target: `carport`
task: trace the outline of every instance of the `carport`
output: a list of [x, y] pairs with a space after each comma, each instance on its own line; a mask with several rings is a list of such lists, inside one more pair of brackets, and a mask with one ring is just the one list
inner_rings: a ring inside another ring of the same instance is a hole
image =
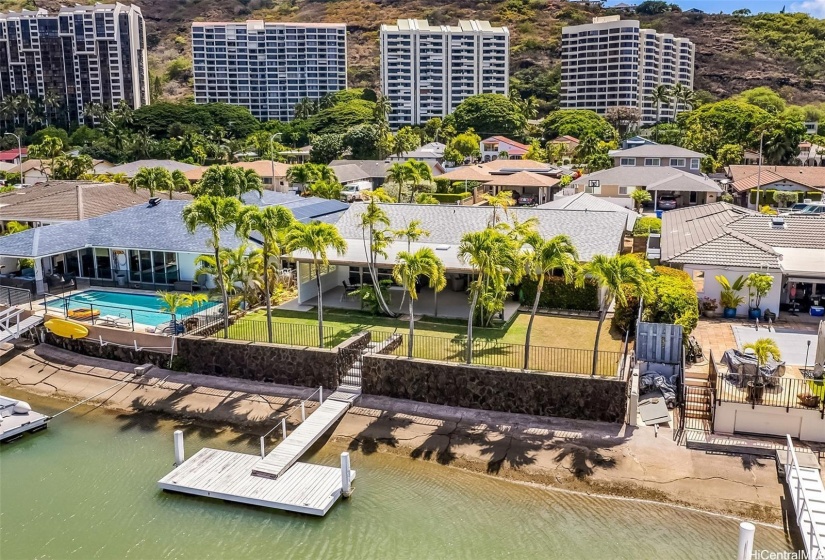
[[723, 193], [722, 188], [714, 181], [706, 176], [695, 175], [686, 173], [665, 178], [647, 185], [646, 190], [651, 193], [654, 203], [654, 211], [658, 209], [658, 202], [660, 195], [671, 194], [677, 198], [677, 207], [693, 206], [717, 201], [717, 197]]
[[520, 195], [531, 195], [535, 197], [537, 204], [542, 204], [553, 200], [553, 188], [559, 184], [559, 179], [545, 175], [527, 171], [521, 171], [508, 175], [495, 176], [484, 186], [492, 188], [492, 194], [498, 194], [501, 190], [505, 190], [518, 193]]

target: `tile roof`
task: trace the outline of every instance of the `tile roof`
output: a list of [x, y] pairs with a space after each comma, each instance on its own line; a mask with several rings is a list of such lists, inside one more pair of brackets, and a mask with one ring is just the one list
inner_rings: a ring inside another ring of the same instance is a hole
[[578, 144], [581, 142], [578, 138], [568, 135], [564, 135], [554, 138], [548, 142], [553, 144], [557, 143], [571, 143]]
[[784, 177], [778, 174], [768, 170], [764, 170], [761, 174], [756, 173], [736, 181], [731, 184], [732, 189], [737, 192], [741, 192], [749, 190], [756, 187], [758, 185], [763, 186], [778, 182], [783, 182], [787, 180]]
[[[626, 217], [622, 212], [592, 212], [573, 210], [510, 208], [508, 220], [515, 218], [522, 222], [532, 217], [538, 218], [538, 231], [545, 237], [552, 237], [558, 234], [566, 234], [570, 236], [577, 248], [581, 259], [588, 262], [596, 254], [614, 255], [618, 252], [625, 229]], [[429, 205], [405, 204], [381, 204], [381, 208], [387, 213], [393, 228], [400, 228], [414, 220], [420, 220], [422, 228], [431, 233], [420, 241], [428, 244], [449, 245], [454, 250], [465, 233], [482, 230], [488, 225], [492, 215], [492, 208], [487, 206]], [[361, 217], [366, 207], [365, 203], [354, 203], [338, 221], [337, 226], [344, 239], [362, 241]]]
[[545, 175], [535, 173], [528, 171], [520, 171], [509, 175], [501, 175], [493, 176], [491, 181], [487, 183], [489, 185], [503, 187], [552, 187], [559, 183], [558, 179]]
[[493, 142], [497, 142], [505, 144], [521, 150], [525, 151], [529, 150], [530, 146], [510, 139], [506, 137], [498, 135], [490, 137], [482, 141], [482, 143]]
[[552, 168], [550, 164], [524, 159], [519, 159], [515, 160], [509, 159], [499, 159], [479, 164], [479, 166], [490, 172], [496, 172], [508, 170], [548, 170]]
[[[244, 169], [250, 169], [254, 171], [262, 177], [272, 177], [272, 169], [273, 165], [270, 160], [259, 160], [247, 162], [237, 162], [230, 165]], [[191, 181], [199, 181], [202, 177], [204, 173], [210, 167], [206, 166], [199, 166], [183, 173]], [[275, 178], [285, 177], [291, 165], [280, 162], [274, 162]]]
[[[764, 177], [769, 177], [774, 179], [770, 182], [776, 182], [776, 176], [805, 186], [825, 190], [825, 167], [803, 166], [770, 166], [762, 165], [762, 185], [770, 184]], [[733, 182], [736, 189], [740, 192], [756, 186], [756, 178], [759, 173], [759, 165], [730, 165], [728, 169], [728, 175]], [[750, 179], [741, 185], [752, 185], [748, 187], [738, 188], [739, 182]]]
[[654, 158], [703, 158], [707, 155], [677, 146], [664, 144], [654, 144], [645, 144], [630, 148], [609, 151], [609, 156], [614, 158], [619, 157]]
[[[0, 195], [0, 219], [24, 221], [71, 221], [94, 217], [146, 202], [150, 197], [149, 192], [143, 189], [133, 192], [126, 184], [83, 181], [52, 181], [48, 183], [39, 183], [29, 187]], [[184, 193], [174, 193], [175, 198], [187, 200], [191, 200], [191, 196]]]
[[[378, 179], [386, 177], [387, 171], [392, 164], [392, 162], [384, 160], [333, 160], [329, 165], [334, 171], [339, 182], [346, 182], [365, 179]], [[352, 168], [341, 170], [339, 175], [338, 169], [345, 166], [356, 166], [358, 169]], [[348, 177], [342, 180], [341, 176]]]
[[759, 214], [742, 217], [729, 225], [730, 229], [773, 247], [820, 249], [825, 250], [825, 215], [792, 215], [782, 216], [784, 223], [783, 227], [773, 227], [771, 217]]
[[448, 179], [454, 181], [490, 181], [493, 177], [489, 172], [489, 170], [479, 165], [470, 165], [468, 166], [462, 166], [450, 169], [438, 178], [443, 179]]
[[621, 212], [625, 214], [627, 218], [627, 229], [632, 230], [636, 220], [639, 218], [639, 214], [633, 210], [612, 202], [606, 198], [593, 196], [593, 195], [583, 192], [574, 195], [563, 197], [556, 196], [554, 200], [537, 206], [538, 209], [563, 209], [588, 211]]
[[9, 150], [0, 151], [0, 162], [12, 161], [18, 157], [21, 153], [24, 157], [27, 155], [28, 151], [27, 147], [23, 147], [20, 151], [18, 148], [9, 149]]

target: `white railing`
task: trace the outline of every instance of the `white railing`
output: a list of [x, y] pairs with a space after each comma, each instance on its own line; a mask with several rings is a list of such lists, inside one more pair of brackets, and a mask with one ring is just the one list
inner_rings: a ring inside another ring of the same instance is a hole
[[[801, 533], [808, 559], [819, 560], [825, 559], [825, 549], [817, 534], [817, 528], [812, 512], [813, 506], [805, 491], [802, 481], [802, 475], [790, 435], [786, 435], [787, 441], [787, 451], [785, 473], [787, 483], [792, 496], [796, 521]], [[810, 535], [806, 538], [804, 526], [806, 522], [810, 524]], [[791, 477], [796, 474], [796, 483], [794, 484]]]
[[262, 460], [266, 454], [266, 446], [265, 441], [267, 437], [279, 427], [282, 429], [282, 440], [287, 438], [286, 418], [291, 415], [294, 410], [299, 406], [301, 411], [301, 422], [306, 421], [306, 403], [310, 400], [317, 394], [319, 395], [318, 400], [320, 404], [323, 404], [323, 386], [321, 386], [297, 405], [288, 410], [281, 418], [281, 423], [270, 430], [267, 433], [260, 437], [260, 450]]

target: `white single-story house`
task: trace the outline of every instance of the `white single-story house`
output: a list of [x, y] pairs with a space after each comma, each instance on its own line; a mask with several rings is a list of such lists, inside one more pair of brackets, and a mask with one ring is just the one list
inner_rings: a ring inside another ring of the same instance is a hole
[[[777, 313], [788, 310], [804, 315], [825, 302], [825, 217], [816, 215], [768, 216], [725, 202], [669, 211], [663, 215], [661, 245], [661, 262], [680, 268], [690, 275], [700, 298], [707, 297], [720, 301], [721, 287], [714, 277], [722, 275], [732, 282], [741, 275], [746, 277], [753, 272], [770, 275], [773, 279], [771, 290], [763, 299], [759, 308]], [[747, 301], [738, 307], [737, 313], [746, 316], [749, 306]], [[747, 289], [741, 294], [747, 299]]]
[[428, 163], [431, 167], [444, 162], [444, 151], [447, 145], [437, 142], [431, 142], [412, 151], [404, 153], [400, 155], [394, 154], [390, 155], [388, 159], [392, 162], [404, 162], [411, 159]]
[[[430, 247], [444, 264], [448, 278], [447, 287], [439, 294], [434, 294], [428, 287], [423, 288], [416, 306], [420, 313], [467, 319], [469, 307], [466, 289], [473, 268], [458, 257], [459, 242], [465, 233], [483, 230], [492, 220], [493, 208], [489, 206], [428, 205], [406, 204], [380, 204], [381, 208], [389, 218], [392, 230], [402, 229], [416, 219], [429, 234], [409, 245], [411, 252], [423, 247]], [[598, 254], [615, 255], [620, 251], [627, 220], [626, 214], [620, 210], [615, 212], [525, 208], [511, 208], [505, 217], [499, 209], [498, 220], [523, 222], [531, 218], [537, 218], [539, 232], [545, 239], [560, 234], [569, 235], [576, 247], [582, 261], [588, 261]], [[353, 203], [335, 224], [347, 243], [347, 249], [341, 256], [332, 251], [328, 255], [330, 269], [321, 275], [321, 284], [324, 295], [324, 305], [358, 309], [358, 304], [349, 302], [343, 285], [351, 286], [370, 282], [367, 251], [360, 219], [367, 208], [367, 203]], [[308, 253], [298, 251], [292, 256], [298, 263], [298, 304], [316, 304], [317, 290], [314, 271], [310, 271], [312, 259]], [[406, 239], [399, 239], [389, 244], [386, 257], [379, 256], [377, 262], [380, 280], [389, 278], [399, 252], [409, 250]], [[399, 285], [391, 288], [391, 295], [396, 294], [394, 305], [401, 300], [403, 290]]]

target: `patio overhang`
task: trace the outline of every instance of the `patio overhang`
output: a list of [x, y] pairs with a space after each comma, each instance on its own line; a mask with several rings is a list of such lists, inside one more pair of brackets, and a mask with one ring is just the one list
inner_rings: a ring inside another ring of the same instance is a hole
[[[470, 274], [474, 271], [471, 266], [463, 262], [458, 256], [458, 244], [437, 244], [416, 242], [410, 244], [409, 251], [414, 252], [424, 247], [432, 249], [444, 265], [447, 273]], [[328, 262], [332, 265], [355, 266], [367, 267], [369, 261], [363, 239], [347, 239], [347, 250], [341, 255], [334, 253], [328, 255]], [[376, 262], [379, 267], [386, 268], [392, 268], [395, 264], [399, 253], [409, 250], [406, 242], [394, 242], [386, 249], [387, 257], [378, 256]], [[293, 253], [292, 256], [296, 262], [305, 263], [313, 263], [312, 255], [302, 250]]]

